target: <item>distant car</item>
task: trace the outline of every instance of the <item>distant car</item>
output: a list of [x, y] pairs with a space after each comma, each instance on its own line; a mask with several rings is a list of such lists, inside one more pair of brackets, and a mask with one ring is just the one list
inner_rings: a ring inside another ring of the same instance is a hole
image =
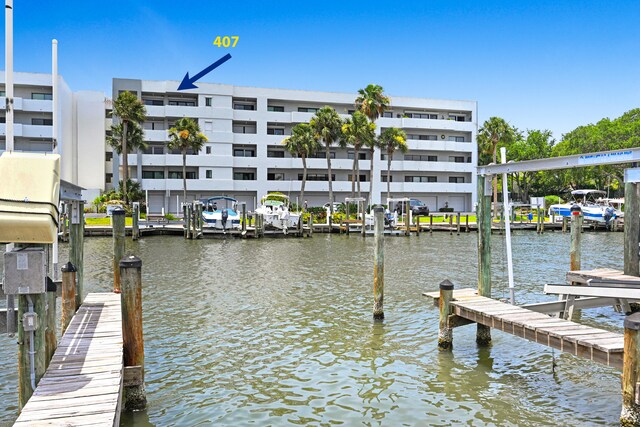
[[424, 204], [421, 200], [415, 199], [410, 199], [410, 204], [413, 216], [414, 215], [429, 215], [429, 210], [428, 206]]

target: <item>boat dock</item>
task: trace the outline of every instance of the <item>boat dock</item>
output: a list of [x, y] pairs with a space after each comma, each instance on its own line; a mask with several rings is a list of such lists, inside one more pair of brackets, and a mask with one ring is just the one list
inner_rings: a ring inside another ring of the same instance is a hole
[[71, 321], [66, 331], [61, 339], [45, 373], [33, 394], [22, 410], [14, 426], [65, 425], [83, 426], [88, 425], [119, 426], [119, 421], [123, 387], [123, 348], [121, 302], [121, 295], [113, 293], [92, 293], [87, 296]]

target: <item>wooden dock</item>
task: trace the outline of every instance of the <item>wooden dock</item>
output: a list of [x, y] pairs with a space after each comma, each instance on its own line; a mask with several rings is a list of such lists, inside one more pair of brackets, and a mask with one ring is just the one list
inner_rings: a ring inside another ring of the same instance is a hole
[[15, 426], [119, 426], [123, 384], [123, 349], [121, 303], [121, 295], [112, 293], [90, 293], [85, 299], [62, 338], [46, 372], [16, 421]]
[[[459, 326], [470, 323], [478, 323], [541, 344], [596, 362], [622, 369], [624, 349], [624, 336], [619, 334], [583, 325], [567, 320], [551, 317], [547, 315], [478, 295], [476, 289], [461, 289], [453, 291], [453, 298], [450, 303], [453, 317], [449, 322], [454, 326]], [[439, 302], [440, 292], [425, 292], [423, 295], [433, 298], [436, 306]]]

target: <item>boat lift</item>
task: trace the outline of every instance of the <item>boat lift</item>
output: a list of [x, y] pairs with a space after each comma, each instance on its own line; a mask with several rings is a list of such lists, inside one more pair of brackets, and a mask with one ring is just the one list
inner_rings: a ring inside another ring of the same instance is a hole
[[[399, 226], [399, 218], [404, 215], [406, 221], [412, 222], [412, 212], [410, 208], [410, 199], [406, 197], [400, 198], [387, 198], [387, 205], [392, 217], [390, 222], [392, 226]], [[392, 204], [398, 204], [399, 210], [395, 209], [392, 209]]]

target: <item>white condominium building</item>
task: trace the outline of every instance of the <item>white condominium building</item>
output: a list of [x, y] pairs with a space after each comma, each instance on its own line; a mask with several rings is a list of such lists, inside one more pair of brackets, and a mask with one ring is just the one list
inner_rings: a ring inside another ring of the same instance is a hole
[[[83, 193], [83, 197], [90, 202], [105, 189], [105, 132], [107, 124], [105, 117], [105, 97], [103, 93], [86, 91], [72, 92], [62, 77], [58, 76], [58, 97], [55, 107], [58, 113], [57, 135], [53, 136], [53, 116], [54, 106], [51, 74], [15, 72], [14, 77], [14, 151], [45, 152], [54, 152], [54, 140], [58, 145], [58, 151], [61, 155], [61, 178], [86, 189]], [[6, 114], [5, 73], [0, 71], [0, 153], [6, 149]]]
[[[167, 148], [168, 130], [181, 117], [193, 117], [209, 140], [201, 151], [187, 156], [187, 201], [216, 195], [227, 195], [246, 203], [251, 211], [266, 192], [277, 191], [287, 194], [294, 203], [299, 196], [302, 176], [302, 161], [285, 151], [281, 143], [297, 123], [308, 122], [318, 109], [326, 105], [333, 107], [344, 119], [353, 111], [356, 94], [244, 87], [218, 84], [198, 83], [198, 89], [177, 92], [179, 82], [113, 79], [113, 100], [122, 91], [132, 91], [146, 105], [147, 119], [143, 125], [148, 148], [143, 152], [129, 154], [129, 176], [141, 182], [148, 195], [150, 212], [181, 213], [182, 193], [182, 155]], [[390, 197], [414, 197], [422, 200], [433, 210], [446, 206], [462, 211], [471, 211], [475, 202], [477, 151], [477, 103], [473, 101], [456, 101], [391, 96], [391, 109], [376, 121], [378, 134], [387, 127], [400, 127], [408, 134], [408, 153], [396, 152], [391, 160]], [[361, 189], [364, 194], [373, 186], [373, 203], [386, 203], [386, 177], [387, 161], [384, 153], [377, 149], [375, 153], [373, 175], [370, 169], [370, 151], [359, 151]], [[307, 162], [308, 174], [304, 197], [310, 206], [318, 206], [328, 202], [328, 176], [325, 152], [321, 151]], [[351, 177], [354, 153], [352, 148], [339, 148], [335, 146], [331, 151], [334, 200], [340, 202], [351, 195]], [[113, 183], [119, 179], [119, 158], [113, 157]]]

